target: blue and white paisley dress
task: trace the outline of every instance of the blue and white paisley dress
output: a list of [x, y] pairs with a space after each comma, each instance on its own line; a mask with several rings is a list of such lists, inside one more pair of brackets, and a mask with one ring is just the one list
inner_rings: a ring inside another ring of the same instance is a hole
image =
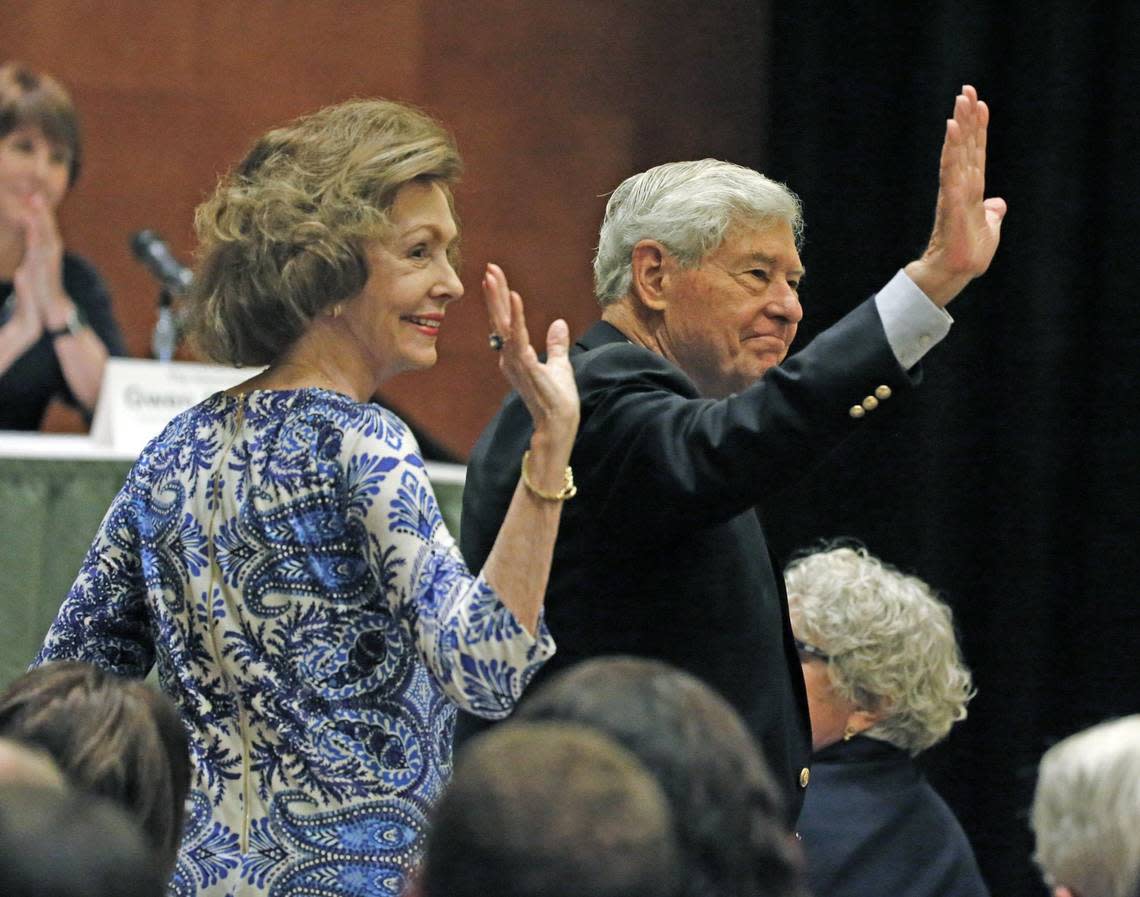
[[36, 661], [79, 658], [126, 676], [144, 676], [156, 661], [162, 687], [178, 704], [189, 732], [195, 773], [182, 848], [171, 888], [172, 895], [398, 895], [417, 857], [427, 812], [450, 776], [455, 704], [489, 718], [506, 715], [555, 646], [543, 622], [532, 638], [482, 579], [469, 573], [442, 519], [416, 446], [406, 426], [392, 413], [319, 388], [214, 396], [177, 417], [143, 452], [109, 511]]

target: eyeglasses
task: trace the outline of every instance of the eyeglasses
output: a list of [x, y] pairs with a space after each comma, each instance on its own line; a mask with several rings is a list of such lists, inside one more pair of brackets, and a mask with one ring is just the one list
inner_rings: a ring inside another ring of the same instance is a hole
[[797, 652], [801, 655], [801, 659], [808, 657], [818, 659], [824, 662], [830, 661], [830, 655], [825, 652], [821, 649], [813, 645], [804, 642], [797, 638], [793, 639]]

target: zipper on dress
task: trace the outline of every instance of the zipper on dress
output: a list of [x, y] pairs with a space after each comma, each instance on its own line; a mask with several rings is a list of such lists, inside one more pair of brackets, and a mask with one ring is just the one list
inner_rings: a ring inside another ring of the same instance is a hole
[[[244, 856], [248, 851], [251, 818], [250, 799], [250, 757], [251, 749], [249, 743], [247, 713], [237, 685], [222, 662], [221, 669], [237, 704], [239, 733], [241, 745], [241, 778], [242, 822], [239, 834], [239, 851]], [[219, 455], [218, 466], [211, 477], [218, 477], [220, 487], [221, 472], [244, 425], [246, 395], [242, 393], [235, 396], [237, 405], [233, 432], [225, 448]], [[208, 599], [211, 603], [218, 569], [214, 537], [216, 518], [221, 506], [221, 489], [217, 488], [219, 499], [211, 514], [207, 534], [210, 557], [210, 579], [207, 592]], [[220, 662], [223, 658], [222, 647], [218, 642], [212, 614], [212, 607], [208, 607], [208, 629], [215, 653]], [[240, 616], [240, 608], [234, 604], [230, 609], [235, 617]]]

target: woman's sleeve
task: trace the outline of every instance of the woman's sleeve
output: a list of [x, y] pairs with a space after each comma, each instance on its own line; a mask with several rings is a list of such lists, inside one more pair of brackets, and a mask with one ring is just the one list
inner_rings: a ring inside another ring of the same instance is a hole
[[362, 521], [367, 532], [368, 561], [392, 612], [408, 624], [418, 652], [447, 695], [464, 710], [488, 718], [500, 718], [510, 713], [531, 678], [556, 649], [542, 617], [533, 636], [526, 631], [480, 575], [473, 575], [467, 568], [442, 517], [417, 446], [406, 427], [393, 415], [383, 413], [383, 432], [356, 442], [346, 460], [350, 514]]
[[32, 666], [59, 660], [78, 660], [88, 662], [119, 675], [142, 678], [153, 665], [155, 652], [147, 617], [143, 571], [136, 551], [137, 533], [132, 523], [131, 501], [127, 484], [112, 503], [87, 554], [77, 577], [61, 607]]

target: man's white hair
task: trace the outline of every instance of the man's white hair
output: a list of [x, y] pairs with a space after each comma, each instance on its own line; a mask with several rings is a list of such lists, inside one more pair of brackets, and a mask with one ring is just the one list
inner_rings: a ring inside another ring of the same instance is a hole
[[1035, 859], [1050, 886], [1065, 886], [1081, 897], [1135, 897], [1140, 891], [1140, 713], [1088, 728], [1059, 742], [1045, 753], [1041, 760], [1030, 822], [1036, 838]]
[[599, 236], [599, 243], [594, 259], [595, 293], [602, 308], [628, 295], [631, 285], [631, 256], [634, 245], [645, 238], [661, 242], [682, 265], [692, 268], [708, 253], [721, 245], [731, 225], [767, 226], [783, 221], [790, 226], [798, 246], [803, 232], [802, 208], [798, 197], [784, 185], [746, 167], [713, 159], [662, 164], [624, 180], [610, 196]]

